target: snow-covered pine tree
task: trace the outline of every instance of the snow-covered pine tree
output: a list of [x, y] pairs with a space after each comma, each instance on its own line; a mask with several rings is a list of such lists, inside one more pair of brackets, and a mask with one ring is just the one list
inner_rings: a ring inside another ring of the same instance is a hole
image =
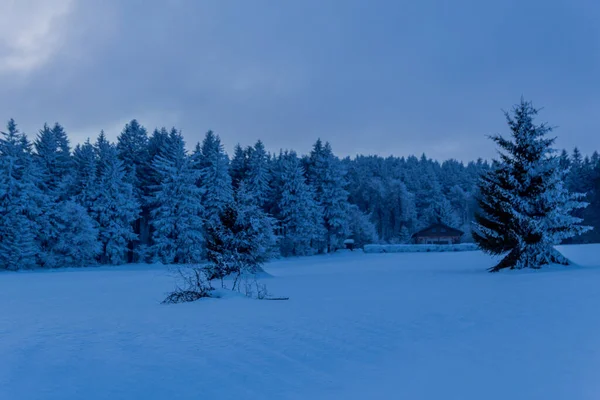
[[388, 231], [391, 237], [396, 238], [401, 242], [402, 229], [405, 228], [410, 231], [415, 230], [418, 224], [417, 219], [417, 214], [415, 202], [415, 196], [409, 192], [406, 186], [403, 182], [396, 180], [389, 180], [385, 185], [387, 189], [384, 195], [389, 200], [383, 202], [383, 207], [390, 211], [390, 220], [388, 224], [390, 228]]
[[[149, 224], [150, 210], [146, 200], [150, 193], [149, 187], [152, 186], [150, 169], [149, 141], [146, 129], [134, 119], [127, 123], [118, 138], [117, 143], [117, 149], [119, 158], [123, 161], [127, 182], [132, 184], [136, 198], [141, 207], [140, 217], [135, 221], [134, 228], [135, 233], [139, 236], [139, 241], [144, 244], [148, 244], [150, 239]], [[131, 252], [136, 253], [137, 248], [133, 248]]]
[[68, 189], [73, 173], [73, 162], [69, 142], [63, 127], [57, 123], [51, 129], [46, 123], [40, 131], [34, 143], [36, 162], [40, 168], [46, 192], [53, 200], [65, 199], [68, 193]]
[[204, 208], [204, 217], [207, 223], [213, 222], [218, 223], [220, 211], [233, 202], [233, 192], [231, 176], [229, 174], [229, 160], [225, 153], [219, 137], [211, 131], [208, 131], [201, 145], [198, 144], [192, 156], [194, 168], [198, 171], [199, 176], [198, 183], [201, 192], [202, 204]]
[[50, 223], [50, 230], [46, 232], [42, 245], [42, 262], [44, 267], [50, 268], [87, 266], [96, 262], [96, 258], [100, 253], [101, 247], [95, 222], [88, 214], [84, 207], [71, 200], [64, 200], [56, 203], [52, 203], [45, 216]]
[[[169, 142], [170, 132], [163, 126], [161, 129], [155, 129], [150, 137], [148, 141], [148, 153], [149, 169], [146, 177], [145, 177], [148, 190], [147, 196], [151, 196], [155, 189], [160, 183], [162, 176], [157, 172], [153, 166], [153, 161], [160, 156], [167, 157], [170, 151], [170, 146]], [[173, 128], [170, 133], [176, 134], [177, 134], [177, 130]], [[146, 199], [149, 201], [152, 199]]]
[[249, 153], [247, 170], [245, 179], [246, 183], [246, 189], [252, 192], [257, 201], [259, 206], [263, 207], [269, 197], [270, 191], [269, 183], [270, 179], [269, 162], [269, 156], [266, 151], [263, 143], [259, 140], [257, 142]]
[[275, 219], [264, 211], [261, 206], [260, 200], [256, 195], [255, 190], [250, 188], [250, 184], [242, 181], [235, 194], [235, 203], [237, 211], [237, 216], [236, 225], [239, 232], [240, 239], [250, 251], [252, 255], [252, 259], [261, 264], [273, 257], [277, 253], [275, 248], [277, 239], [274, 232], [276, 223]]
[[241, 181], [245, 179], [247, 171], [248, 165], [248, 161], [247, 152], [242, 148], [240, 144], [237, 144], [234, 149], [234, 153], [230, 163], [230, 174], [232, 178], [232, 186], [236, 191]]
[[152, 166], [159, 183], [152, 188], [153, 192], [151, 197], [152, 213], [151, 223], [154, 229], [151, 252], [155, 259], [167, 264], [174, 263], [178, 264], [197, 263], [202, 260], [204, 239], [203, 234], [203, 221], [201, 217], [203, 212], [200, 189], [196, 185], [198, 175], [196, 170], [192, 169], [190, 158], [186, 154], [184, 140], [178, 131], [172, 130], [160, 151], [154, 158]]
[[594, 235], [588, 235], [590, 242], [600, 242], [600, 163], [597, 159], [595, 162], [594, 174], [592, 184], [593, 189], [590, 198], [590, 211], [585, 222], [594, 227]]
[[316, 199], [323, 209], [324, 224], [327, 232], [325, 238], [328, 251], [333, 251], [343, 246], [343, 240], [347, 238], [350, 233], [349, 226], [349, 212], [348, 193], [345, 188], [345, 172], [342, 168], [340, 161], [334, 156], [330, 144], [326, 142], [324, 146], [319, 139], [315, 144], [308, 160], [308, 167], [307, 174], [309, 182], [315, 190]]
[[128, 262], [128, 255], [133, 241], [138, 240], [133, 228], [133, 224], [139, 216], [140, 206], [134, 193], [132, 184], [126, 181], [125, 171], [122, 162], [118, 157], [116, 146], [107, 141], [102, 132], [95, 147], [98, 157], [98, 183], [91, 209], [91, 215], [97, 223], [101, 245], [100, 263], [119, 264]]
[[73, 154], [73, 158], [75, 166], [75, 176], [72, 191], [73, 199], [79, 204], [85, 208], [88, 213], [91, 213], [91, 209], [94, 203], [98, 190], [97, 170], [98, 162], [96, 152], [93, 145], [88, 140], [82, 144], [75, 147]]
[[568, 152], [564, 149], [563, 149], [560, 156], [560, 165], [561, 169], [566, 170], [570, 169], [571, 165], [571, 161]]
[[125, 125], [117, 140], [117, 149], [119, 158], [122, 160], [126, 176], [126, 180], [133, 185], [139, 202], [142, 203], [142, 195], [145, 194], [142, 187], [147, 175], [149, 167], [148, 140], [148, 136], [146, 130], [135, 118]]
[[40, 248], [39, 258], [42, 266], [49, 268], [86, 265], [92, 263], [98, 253], [98, 233], [93, 221], [85, 209], [68, 199], [76, 181], [75, 174], [73, 170], [74, 162], [71, 156], [68, 138], [62, 126], [57, 122], [51, 130], [46, 124], [39, 133], [34, 145], [35, 149], [35, 161], [41, 176], [40, 185], [44, 192], [42, 198], [41, 214], [37, 219]]
[[501, 149], [500, 162], [490, 171], [481, 178], [479, 204], [481, 211], [476, 217], [473, 232], [473, 237], [482, 250], [490, 254], [499, 255], [507, 253], [501, 261], [490, 270], [494, 272], [506, 268], [539, 268], [544, 265], [554, 263], [568, 265], [569, 261], [553, 247], [563, 240], [586, 232], [589, 228], [581, 225], [582, 220], [571, 215], [573, 210], [585, 207], [586, 203], [580, 202], [583, 195], [570, 193], [563, 183], [565, 171], [560, 169], [559, 160], [552, 148], [555, 139], [546, 136], [552, 130], [545, 122], [537, 126], [533, 121], [538, 112], [531, 103], [521, 99], [521, 103], [513, 107], [512, 113], [506, 113], [507, 122], [511, 131], [511, 138], [507, 139], [500, 135], [496, 135], [491, 138]]
[[210, 263], [211, 278], [220, 279], [231, 274], [238, 275], [245, 272], [250, 273], [255, 273], [261, 270], [261, 265], [272, 257], [275, 253], [276, 237], [274, 233], [275, 220], [264, 212], [259, 205], [254, 193], [242, 180], [235, 194], [235, 202], [227, 205], [219, 213], [220, 224], [209, 224], [207, 231], [207, 257]]
[[104, 170], [109, 167], [107, 165], [110, 161], [115, 153], [115, 149], [114, 145], [110, 142], [106, 136], [105, 132], [102, 129], [94, 145], [94, 149], [96, 153], [97, 163], [97, 176], [100, 176], [104, 174]]
[[39, 176], [33, 161], [33, 156], [31, 152], [31, 145], [24, 134], [19, 131], [15, 122], [12, 118], [8, 123], [6, 132], [0, 132], [0, 269], [14, 270], [32, 268], [36, 266], [36, 257], [39, 252], [39, 242], [37, 237], [38, 227], [37, 220], [42, 212], [39, 208], [42, 193], [38, 186]]
[[281, 179], [283, 183], [281, 195], [278, 206], [279, 212], [278, 218], [280, 221], [283, 232], [280, 245], [282, 254], [286, 256], [291, 255], [295, 256], [315, 254], [322, 249], [326, 232], [323, 220], [323, 211], [320, 205], [316, 202], [314, 193], [311, 187], [307, 184], [303, 169], [298, 158], [294, 152], [282, 154], [282, 163]]
[[349, 214], [350, 216], [349, 221], [350, 235], [353, 240], [356, 247], [362, 247], [366, 244], [376, 243], [378, 240], [376, 229], [374, 225], [370, 220], [369, 216], [361, 211], [356, 205], [353, 204], [349, 206]]

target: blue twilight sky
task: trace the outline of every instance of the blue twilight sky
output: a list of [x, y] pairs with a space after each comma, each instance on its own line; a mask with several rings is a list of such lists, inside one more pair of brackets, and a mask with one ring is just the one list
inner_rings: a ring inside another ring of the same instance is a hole
[[485, 135], [506, 131], [501, 109], [510, 108], [522, 95], [545, 109], [540, 117], [556, 126], [560, 147], [580, 146], [585, 153], [600, 148], [600, 3], [596, 0], [281, 0], [0, 0], [0, 119], [15, 118], [23, 130], [33, 136], [44, 122], [62, 122], [74, 143], [95, 135], [103, 128], [113, 140], [125, 122], [135, 117], [149, 129], [163, 125], [180, 127], [190, 147], [210, 128], [220, 135], [229, 153], [235, 143], [250, 144], [260, 137], [270, 151], [288, 147], [306, 153], [318, 136], [331, 142], [338, 156], [368, 153], [403, 155], [426, 153], [429, 157], [467, 160], [495, 155], [494, 147]]

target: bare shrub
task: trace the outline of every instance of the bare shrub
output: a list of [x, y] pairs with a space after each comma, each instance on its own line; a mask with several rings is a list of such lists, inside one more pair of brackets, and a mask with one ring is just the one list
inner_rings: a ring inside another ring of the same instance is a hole
[[211, 293], [214, 289], [211, 284], [208, 271], [205, 268], [195, 267], [194, 268], [184, 269], [181, 268], [177, 270], [180, 282], [174, 291], [170, 293], [162, 302], [164, 304], [172, 304], [195, 301], [201, 298], [212, 297]]

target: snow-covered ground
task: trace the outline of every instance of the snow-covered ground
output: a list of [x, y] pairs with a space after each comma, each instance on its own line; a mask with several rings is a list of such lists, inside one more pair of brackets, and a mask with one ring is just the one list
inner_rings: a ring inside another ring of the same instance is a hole
[[174, 282], [162, 267], [146, 266], [0, 274], [0, 399], [317, 399], [600, 399], [600, 245], [562, 247], [562, 251], [581, 265], [568, 268], [556, 267], [540, 271], [509, 271], [491, 275], [485, 271], [494, 261], [479, 252], [368, 254], [358, 252], [276, 261], [265, 268], [274, 277], [265, 279], [272, 294], [290, 296], [290, 301], [262, 301], [233, 297], [176, 305], [159, 304]]

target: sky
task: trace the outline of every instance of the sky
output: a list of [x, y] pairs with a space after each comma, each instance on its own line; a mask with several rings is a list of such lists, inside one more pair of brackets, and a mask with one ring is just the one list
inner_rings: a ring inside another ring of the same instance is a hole
[[61, 122], [74, 144], [96, 136], [102, 128], [113, 141], [127, 121], [136, 118], [151, 131], [157, 126], [178, 127], [191, 148], [210, 128], [220, 135], [229, 153], [235, 144], [250, 145], [260, 138], [271, 152], [287, 147], [306, 154], [317, 137], [330, 142], [337, 156], [372, 154], [404, 156], [424, 153], [431, 158], [468, 160], [494, 157], [496, 151], [487, 134], [508, 133], [503, 114], [523, 96], [543, 109], [540, 120], [556, 127], [557, 147], [572, 149], [576, 145], [587, 154], [600, 147], [600, 3], [595, 0], [421, 0], [417, 1], [379, 0], [0, 0], [0, 119], [15, 118], [21, 129], [33, 138], [44, 123]]

